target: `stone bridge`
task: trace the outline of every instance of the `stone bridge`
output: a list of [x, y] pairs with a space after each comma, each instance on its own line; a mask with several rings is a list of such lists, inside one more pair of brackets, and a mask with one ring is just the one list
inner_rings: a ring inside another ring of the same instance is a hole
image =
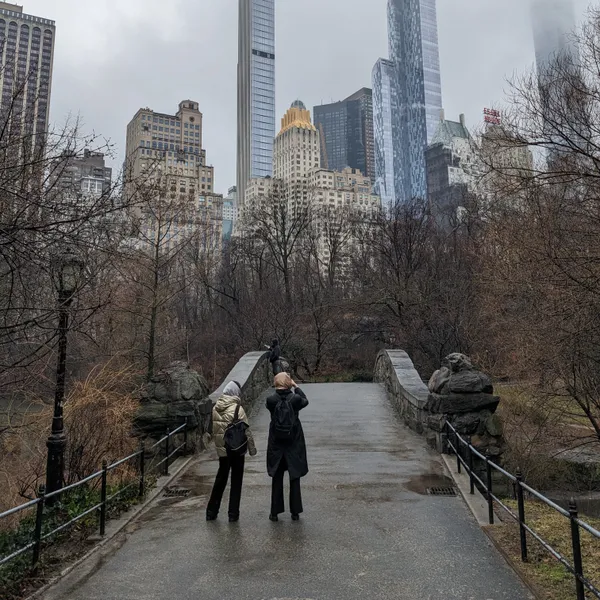
[[192, 490], [186, 498], [160, 498], [129, 528], [43, 595], [46, 600], [299, 600], [303, 599], [324, 600], [524, 600], [532, 597], [489, 540], [461, 498], [428, 495], [428, 489], [454, 485], [440, 453], [433, 446], [443, 445], [427, 407], [427, 390], [406, 355], [397, 351], [379, 355], [376, 368], [377, 384], [309, 384], [303, 387], [311, 403], [301, 415], [307, 441], [310, 474], [302, 481], [305, 511], [299, 522], [292, 522], [288, 516], [275, 523], [269, 522], [270, 480], [264, 471], [269, 415], [263, 405], [269, 373], [263, 353], [247, 354], [228, 377], [243, 384], [244, 403], [253, 409], [251, 419], [260, 454], [247, 459], [240, 522], [231, 524], [224, 518], [208, 523], [204, 520], [205, 507], [217, 466], [214, 449], [195, 457], [174, 484]]

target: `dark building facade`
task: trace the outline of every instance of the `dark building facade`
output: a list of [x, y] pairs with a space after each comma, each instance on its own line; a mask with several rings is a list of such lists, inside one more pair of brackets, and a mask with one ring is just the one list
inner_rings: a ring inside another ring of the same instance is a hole
[[100, 152], [93, 152], [87, 149], [82, 156], [71, 156], [65, 161], [58, 161], [57, 171], [52, 173], [56, 178], [56, 186], [61, 192], [78, 196], [97, 198], [110, 192], [112, 181], [112, 169], [105, 166], [105, 155]]
[[321, 166], [330, 170], [341, 171], [347, 167], [358, 169], [370, 178], [375, 179], [375, 158], [373, 124], [373, 102], [371, 89], [363, 88], [344, 100], [329, 104], [313, 107], [314, 122], [321, 135]]
[[22, 136], [24, 142], [35, 138], [37, 150], [42, 149], [48, 128], [55, 36], [55, 23], [51, 20], [24, 13], [23, 7], [5, 2], [0, 2], [0, 124], [3, 131], [9, 131], [14, 140]]
[[469, 197], [476, 189], [476, 185], [481, 174], [479, 151], [465, 123], [465, 117], [461, 114], [458, 122], [446, 120], [442, 111], [442, 116], [432, 142], [428, 147], [425, 154], [426, 160], [428, 197], [432, 213], [440, 223], [448, 225], [455, 219]]

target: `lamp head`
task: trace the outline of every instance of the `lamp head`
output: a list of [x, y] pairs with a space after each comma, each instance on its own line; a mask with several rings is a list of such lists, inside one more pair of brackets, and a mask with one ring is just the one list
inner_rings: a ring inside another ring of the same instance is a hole
[[70, 249], [68, 249], [54, 258], [52, 266], [52, 273], [55, 287], [59, 294], [64, 294], [70, 297], [75, 293], [79, 286], [84, 268], [84, 262]]

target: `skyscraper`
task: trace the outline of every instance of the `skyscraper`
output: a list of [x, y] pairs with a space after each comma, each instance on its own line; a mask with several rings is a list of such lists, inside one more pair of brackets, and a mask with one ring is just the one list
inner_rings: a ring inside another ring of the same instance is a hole
[[321, 156], [321, 166], [325, 168], [340, 171], [347, 167], [358, 169], [372, 179], [375, 175], [374, 141], [373, 136], [373, 109], [372, 90], [368, 88], [363, 88], [342, 101], [313, 107], [315, 125], [320, 132], [322, 149]]
[[15, 135], [36, 136], [36, 140], [41, 143], [48, 128], [49, 113], [55, 34], [55, 21], [23, 13], [23, 7], [5, 2], [0, 2], [0, 67], [2, 75], [0, 82], [0, 113], [3, 124], [10, 120], [10, 133]]
[[386, 209], [392, 206], [396, 199], [394, 169], [394, 149], [392, 131], [395, 112], [392, 105], [392, 88], [395, 76], [395, 67], [393, 62], [385, 59], [379, 59], [375, 65], [372, 75], [373, 87], [373, 109], [375, 182], [374, 190], [381, 198], [383, 208]]
[[[199, 109], [199, 104], [191, 100], [180, 101], [177, 114], [156, 113], [148, 107], [139, 109], [127, 127], [126, 150], [126, 192], [128, 198], [133, 198], [140, 183], [149, 178], [160, 176], [167, 179], [168, 187], [176, 187], [183, 196], [202, 194], [214, 194], [214, 168], [206, 163], [206, 150], [202, 147], [203, 116]], [[150, 169], [153, 173], [148, 175]]]
[[537, 68], [539, 76], [543, 74], [554, 59], [565, 54], [571, 54], [575, 51], [573, 41], [571, 37], [576, 27], [574, 6], [572, 0], [531, 0], [531, 10]]
[[456, 214], [460, 206], [464, 206], [469, 194], [474, 192], [478, 181], [483, 171], [478, 149], [465, 123], [465, 117], [461, 114], [458, 122], [446, 120], [442, 110], [442, 115], [435, 135], [426, 152], [428, 188], [428, 196], [432, 212], [440, 223], [448, 224]]
[[274, 0], [239, 0], [238, 63], [238, 111], [237, 134], [237, 187], [239, 200], [243, 202], [247, 184], [250, 178], [264, 177], [272, 175], [273, 142], [275, 135], [275, 15]]
[[223, 197], [214, 192], [214, 168], [206, 163], [206, 151], [202, 145], [203, 116], [199, 109], [199, 104], [192, 100], [180, 101], [177, 114], [158, 113], [149, 108], [140, 108], [127, 126], [125, 173], [125, 201], [133, 206], [133, 212], [139, 221], [143, 241], [162, 239], [164, 249], [168, 251], [194, 233], [201, 234], [203, 249], [220, 247], [222, 235], [222, 215]]
[[433, 138], [438, 124], [442, 106], [436, 8], [436, 0], [388, 0], [388, 21], [390, 58], [394, 65], [395, 73], [392, 89], [392, 104], [395, 110], [392, 126], [395, 189], [396, 201], [405, 202], [413, 198], [425, 198], [427, 193], [425, 155], [427, 144]]
[[547, 141], [547, 156], [549, 164], [563, 156], [567, 147], [573, 144], [586, 146], [591, 134], [590, 129], [589, 114], [584, 102], [574, 100], [574, 95], [578, 93], [579, 67], [578, 52], [574, 38], [574, 34], [576, 26], [573, 0], [532, 0], [531, 10], [538, 78], [539, 97], [544, 118], [544, 136]]

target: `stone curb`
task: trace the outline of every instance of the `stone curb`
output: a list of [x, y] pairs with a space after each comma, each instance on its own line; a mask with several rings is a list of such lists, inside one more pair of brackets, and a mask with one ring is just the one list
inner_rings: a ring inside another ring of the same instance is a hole
[[445, 465], [456, 485], [463, 499], [472, 513], [480, 527], [484, 527], [489, 526], [488, 517], [488, 508], [487, 501], [476, 486], [474, 495], [470, 495], [470, 480], [467, 474], [463, 471], [459, 474], [456, 467], [456, 460], [448, 455], [442, 453], [441, 457]]
[[456, 462], [452, 456], [441, 454], [444, 463], [463, 499], [479, 525], [496, 549], [530, 592], [536, 600], [544, 600], [546, 596], [526, 575], [514, 560], [496, 540], [491, 533], [491, 529], [495, 527], [502, 526], [502, 524], [490, 525], [488, 518], [488, 506], [487, 501], [476, 486], [474, 495], [470, 495], [470, 479], [464, 470], [459, 474], [456, 467]]
[[158, 497], [189, 465], [198, 455], [193, 455], [189, 457], [177, 459], [170, 465], [170, 474], [158, 478], [156, 486], [151, 491], [143, 503], [135, 506], [123, 516], [117, 519], [107, 522], [106, 535], [81, 557], [64, 569], [41, 588], [29, 596], [24, 600], [41, 600], [43, 596], [100, 550], [106, 546], [131, 523], [142, 515]]

